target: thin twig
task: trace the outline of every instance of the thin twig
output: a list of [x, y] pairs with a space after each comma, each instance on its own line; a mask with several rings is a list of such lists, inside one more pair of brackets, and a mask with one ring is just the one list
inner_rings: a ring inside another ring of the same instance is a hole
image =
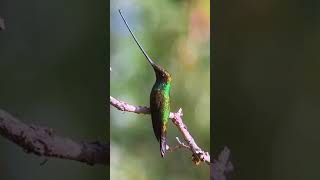
[[175, 146], [168, 149], [170, 152], [173, 152], [178, 149], [183, 148], [190, 149], [190, 147], [186, 145], [182, 142], [180, 141], [178, 137], [176, 137], [176, 139], [178, 143], [179, 144]]

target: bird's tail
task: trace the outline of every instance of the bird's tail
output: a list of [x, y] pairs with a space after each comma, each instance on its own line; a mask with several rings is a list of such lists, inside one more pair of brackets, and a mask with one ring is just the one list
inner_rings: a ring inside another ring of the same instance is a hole
[[163, 129], [163, 132], [161, 133], [160, 142], [160, 148], [161, 156], [164, 157], [166, 153], [167, 139], [167, 133], [166, 129]]

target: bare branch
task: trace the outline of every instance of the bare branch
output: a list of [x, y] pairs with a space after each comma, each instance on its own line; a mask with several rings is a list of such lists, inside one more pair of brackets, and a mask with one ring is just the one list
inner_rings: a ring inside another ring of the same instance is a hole
[[[183, 122], [181, 117], [183, 116], [181, 107], [177, 113], [170, 113], [170, 118], [182, 134], [189, 147], [193, 154], [192, 156], [193, 158], [193, 162], [198, 165], [201, 162], [205, 162], [210, 165], [210, 157], [209, 153], [204, 151], [198, 146], [193, 138], [187, 129], [187, 127]], [[118, 109], [118, 110], [130, 112], [146, 114], [150, 114], [150, 110], [148, 107], [144, 106], [134, 106], [122, 101], [120, 101], [110, 96], [110, 104]]]
[[210, 164], [210, 156], [209, 152], [206, 152], [204, 151], [198, 146], [193, 138], [189, 132], [186, 125], [183, 122], [181, 117], [183, 114], [182, 115], [182, 110], [181, 107], [177, 113], [174, 113], [174, 118], [173, 116], [172, 121], [183, 135], [184, 139], [187, 143], [193, 153], [193, 160], [197, 165], [201, 162], [205, 162], [209, 164]]
[[137, 106], [129, 105], [128, 103], [121, 101], [118, 100], [110, 96], [110, 104], [115, 107], [119, 110], [121, 111], [132, 112], [139, 114], [141, 113], [144, 114], [150, 114], [150, 109], [148, 107], [144, 106]]
[[0, 109], [0, 135], [13, 142], [24, 149], [24, 151], [28, 153], [32, 153], [39, 156], [51, 157], [55, 157], [63, 159], [73, 160], [86, 163], [90, 165], [99, 164], [106, 165], [109, 161], [109, 145], [98, 142], [76, 141], [71, 139], [58, 136], [52, 129], [30, 125], [26, 125], [15, 118], [5, 111]]

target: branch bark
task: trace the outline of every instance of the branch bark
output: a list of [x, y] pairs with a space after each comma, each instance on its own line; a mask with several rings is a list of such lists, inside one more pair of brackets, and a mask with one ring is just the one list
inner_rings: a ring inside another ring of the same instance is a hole
[[44, 127], [40, 127], [32, 125], [28, 125], [21, 122], [16, 118], [11, 115], [5, 111], [0, 109], [0, 135], [12, 142], [23, 148], [26, 153], [32, 153], [39, 156], [54, 157], [64, 159], [73, 160], [86, 163], [90, 165], [99, 164], [106, 165], [109, 161], [109, 144], [104, 144], [97, 141], [93, 142], [83, 141], [76, 141], [69, 138], [63, 137], [58, 136], [52, 129]]

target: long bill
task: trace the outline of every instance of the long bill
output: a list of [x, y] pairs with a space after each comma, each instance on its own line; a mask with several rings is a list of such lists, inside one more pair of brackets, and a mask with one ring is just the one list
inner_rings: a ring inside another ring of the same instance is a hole
[[141, 51], [142, 51], [144, 55], [147, 59], [149, 62], [153, 67], [157, 65], [151, 60], [151, 59], [140, 44], [139, 42], [132, 31], [131, 30], [123, 15], [122, 14], [120, 9], [118, 10], [120, 14], [120, 15], [125, 23], [127, 28], [128, 28], [128, 29], [130, 33], [134, 39], [136, 43], [139, 47]]

